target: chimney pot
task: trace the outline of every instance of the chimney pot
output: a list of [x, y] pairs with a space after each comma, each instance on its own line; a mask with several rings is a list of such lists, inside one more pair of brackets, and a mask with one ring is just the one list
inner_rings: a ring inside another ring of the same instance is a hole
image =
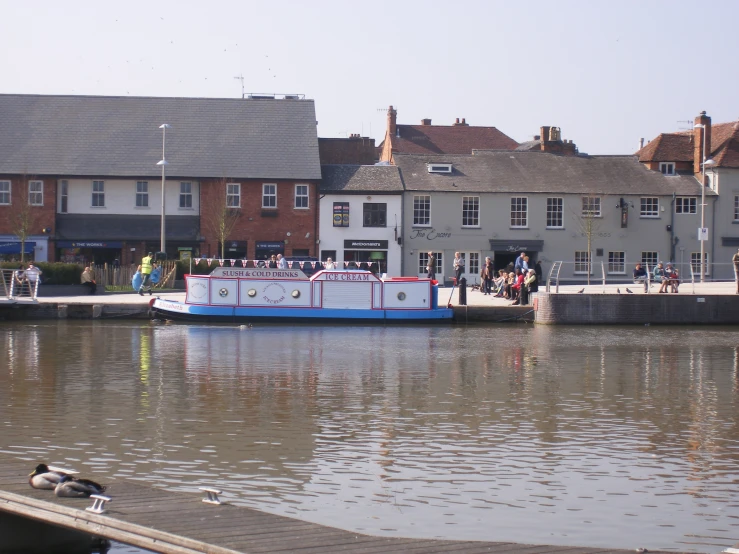
[[421, 124], [424, 126], [430, 126], [431, 124], [432, 119], [426, 119], [426, 118], [421, 120]]
[[466, 119], [464, 118], [462, 118], [461, 124], [464, 125], [466, 125]]
[[640, 138], [639, 141], [639, 149], [641, 150], [644, 146], [644, 138]]
[[455, 123], [456, 124], [458, 125], [460, 123], [460, 119], [458, 118], [456, 118]]

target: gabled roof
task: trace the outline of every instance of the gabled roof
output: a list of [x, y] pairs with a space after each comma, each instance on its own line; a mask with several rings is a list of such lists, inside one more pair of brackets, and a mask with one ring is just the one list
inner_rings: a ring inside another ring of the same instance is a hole
[[398, 167], [385, 165], [325, 165], [321, 167], [323, 176], [319, 190], [322, 194], [339, 193], [362, 193], [366, 192], [381, 193], [394, 193], [399, 194], [403, 192], [403, 187]]
[[399, 125], [397, 127], [397, 135], [392, 137], [392, 153], [429, 154], [471, 154], [473, 149], [513, 150], [517, 147], [518, 143], [494, 127], [483, 127], [464, 125], [441, 126], [427, 125]]
[[[694, 162], [694, 133], [691, 129], [674, 133], [667, 133], [661, 134], [641, 149], [636, 152], [640, 162]], [[739, 130], [739, 121], [714, 124], [711, 127], [711, 143], [707, 157], [716, 161], [715, 167], [739, 167], [735, 154], [737, 134]]]
[[714, 167], [739, 168], [739, 123], [737, 123], [734, 128], [733, 132], [728, 137], [712, 154], [712, 159], [716, 162]]
[[636, 153], [640, 162], [693, 162], [693, 137], [692, 133], [688, 134], [678, 133], [663, 133], [650, 142]]
[[314, 101], [298, 99], [241, 99], [0, 95], [0, 173], [38, 175], [157, 177], [161, 169], [155, 165], [162, 157], [162, 132], [158, 125], [168, 122], [172, 127], [166, 134], [167, 177], [218, 178], [321, 179]]
[[[440, 161], [442, 156], [431, 156], [398, 154], [394, 161], [400, 169], [405, 189], [410, 191], [451, 192], [483, 192], [621, 195], [671, 195], [675, 192], [680, 195], [700, 195], [700, 183], [691, 175], [666, 176], [659, 172], [649, 170], [639, 162], [635, 156], [567, 156], [538, 152], [478, 152], [469, 156], [443, 156], [444, 160], [453, 164], [453, 172], [449, 174], [430, 174], [426, 164]], [[705, 194], [714, 194], [707, 189]]]

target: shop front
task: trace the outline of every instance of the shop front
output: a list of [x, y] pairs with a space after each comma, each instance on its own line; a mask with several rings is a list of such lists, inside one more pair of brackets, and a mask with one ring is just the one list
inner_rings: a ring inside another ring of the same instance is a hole
[[344, 241], [344, 246], [343, 259], [347, 267], [358, 267], [364, 269], [368, 269], [374, 273], [387, 273], [388, 250], [389, 244], [389, 240], [355, 240], [349, 239]]
[[490, 248], [494, 255], [493, 259], [495, 270], [504, 269], [510, 264], [514, 264], [517, 257], [523, 252], [530, 257], [529, 266], [533, 267], [537, 260], [538, 254], [543, 251], [544, 242], [543, 240], [489, 239]]
[[120, 263], [122, 250], [124, 245], [122, 241], [56, 241], [57, 255], [57, 260], [61, 262], [70, 263], [86, 264], [89, 263], [98, 265], [107, 263], [113, 264], [117, 259]]
[[282, 254], [284, 255], [285, 246], [284, 241], [257, 241], [255, 244], [255, 260], [267, 260], [273, 255]]

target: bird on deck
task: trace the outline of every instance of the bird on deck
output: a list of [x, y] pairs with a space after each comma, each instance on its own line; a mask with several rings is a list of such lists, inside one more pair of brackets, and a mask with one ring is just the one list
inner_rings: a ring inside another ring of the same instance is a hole
[[580, 289], [582, 290], [576, 291], [579, 293], [577, 294], [581, 294], [584, 293], [585, 289], [585, 288]]
[[83, 498], [88, 497], [94, 494], [102, 494], [107, 488], [91, 480], [74, 478], [69, 475], [64, 475], [54, 489], [56, 497], [70, 497]]
[[617, 288], [617, 294], [621, 294], [620, 288]]
[[57, 469], [52, 470], [45, 464], [42, 463], [37, 465], [33, 472], [29, 476], [29, 483], [32, 488], [40, 489], [53, 490], [66, 474], [65, 472]]
[[632, 292], [629, 288], [625, 288], [626, 292], [630, 294], [633, 294], [633, 290]]

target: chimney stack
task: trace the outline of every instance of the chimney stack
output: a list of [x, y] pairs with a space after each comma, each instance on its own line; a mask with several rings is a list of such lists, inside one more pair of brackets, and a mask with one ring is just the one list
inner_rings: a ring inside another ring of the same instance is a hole
[[421, 121], [421, 125], [426, 126], [430, 126], [432, 121], [431, 119], [422, 119]]
[[397, 126], [396, 121], [397, 115], [397, 111], [393, 109], [393, 105], [390, 105], [387, 114], [387, 133], [390, 138], [396, 136], [396, 130]]
[[639, 141], [639, 148], [637, 149], [641, 150], [644, 146], [644, 138], [640, 138]]
[[[711, 119], [704, 110], [695, 119], [695, 125], [699, 124], [705, 127], [693, 128], [694, 158], [694, 175], [701, 174], [705, 155], [705, 159], [709, 159], [711, 155]], [[706, 183], [702, 181], [704, 185]], [[705, 141], [705, 150], [704, 148]]]
[[468, 126], [468, 124], [466, 122], [465, 118], [462, 118], [460, 122], [460, 118], [456, 118], [455, 123], [454, 121], [453, 126]]

